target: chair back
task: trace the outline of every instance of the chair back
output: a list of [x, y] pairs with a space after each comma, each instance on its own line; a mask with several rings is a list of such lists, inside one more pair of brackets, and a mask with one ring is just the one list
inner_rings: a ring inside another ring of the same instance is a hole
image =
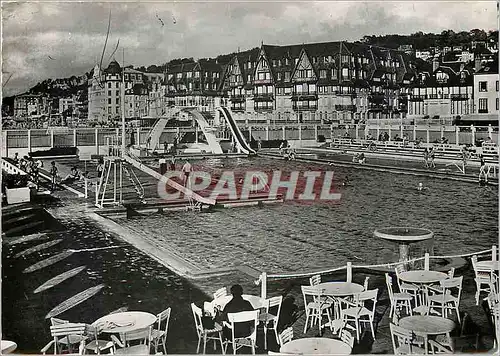
[[367, 301], [371, 301], [372, 302], [371, 311], [373, 313], [375, 312], [376, 304], [377, 304], [378, 288], [377, 289], [365, 291], [357, 294], [355, 294], [355, 303], [360, 306], [365, 306], [365, 302]]
[[452, 295], [453, 296], [457, 297], [459, 303], [460, 300], [462, 289], [463, 276], [459, 276], [461, 277], [456, 277], [443, 280], [440, 281], [440, 284], [443, 289], [443, 296], [444, 296], [448, 293]]
[[202, 312], [201, 308], [197, 307], [194, 303], [191, 303], [191, 307], [193, 315], [195, 321], [195, 325], [198, 336], [202, 335], [203, 331], [202, 320]]
[[343, 329], [340, 336], [341, 341], [353, 348], [354, 344], [354, 339], [353, 335], [348, 331], [349, 330]]
[[151, 338], [151, 326], [146, 328], [126, 333], [121, 333], [120, 336], [124, 344], [125, 343], [128, 347], [130, 342], [139, 342], [142, 344], [147, 344]]
[[[276, 316], [275, 325], [277, 326], [278, 324], [281, 308], [283, 297], [284, 296], [276, 296], [278, 297], [273, 297], [266, 300], [266, 313], [271, 314]], [[276, 314], [271, 312], [272, 310], [270, 309], [276, 310]]]
[[313, 276], [309, 279], [310, 283], [311, 286], [315, 286], [321, 283], [321, 275], [315, 275]]
[[471, 259], [476, 278], [485, 279], [490, 279], [491, 277], [491, 272], [493, 272], [489, 269], [481, 268], [479, 268], [477, 264], [478, 262], [477, 255], [473, 255]]
[[365, 276], [364, 284], [363, 284], [365, 292], [367, 289], [368, 291], [369, 285], [369, 281], [370, 277], [368, 275], [366, 278]]
[[288, 327], [279, 334], [279, 338], [280, 346], [282, 346], [288, 342], [289, 342], [293, 340], [293, 327]]
[[403, 345], [408, 345], [410, 355], [411, 354], [412, 342], [411, 342], [413, 338], [412, 331], [403, 328], [390, 322], [391, 342], [392, 340], [394, 354], [398, 354], [399, 347]]
[[87, 324], [83, 323], [73, 323], [65, 322], [67, 323], [62, 323], [50, 326], [51, 335], [55, 338], [62, 338], [71, 335], [76, 335], [83, 336], [87, 331]]
[[52, 326], [62, 324], [69, 323], [69, 320], [66, 320], [52, 317], [50, 320], [51, 320], [51, 324]]
[[228, 292], [226, 287], [224, 287], [219, 289], [213, 294], [214, 298], [215, 299], [219, 299], [217, 298], [223, 297], [228, 295]]
[[[171, 307], [168, 308], [158, 314], [157, 316], [158, 330], [164, 331], [164, 332], [166, 336], [168, 328], [171, 312]], [[161, 327], [163, 323], [163, 330]]]
[[255, 310], [251, 311], [245, 311], [234, 313], [229, 313], [227, 314], [229, 322], [231, 326], [232, 334], [233, 346], [234, 344], [235, 337], [234, 333], [235, 329], [235, 324], [239, 323], [250, 322], [252, 321], [254, 324], [254, 328], [251, 334], [243, 337], [237, 337], [240, 338], [246, 338], [251, 339], [255, 342], [256, 339], [257, 329], [259, 321], [259, 310]]
[[[403, 272], [404, 272], [404, 266], [401, 264], [400, 264], [396, 266], [395, 269], [396, 278], [398, 286], [400, 292], [402, 291], [401, 286], [400, 274]], [[391, 281], [391, 286], [392, 284], [392, 279]]]
[[309, 301], [318, 302], [320, 301], [321, 294], [321, 290], [320, 290], [316, 287], [310, 286], [306, 286], [302, 285], [301, 288], [304, 300], [304, 304], [306, 307], [309, 302]]
[[392, 287], [392, 279], [389, 275], [388, 273], [385, 273], [386, 280], [386, 284], [388, 289], [389, 296], [392, 302], [393, 298], [394, 300], [394, 295]]
[[455, 268], [453, 267], [448, 271], [447, 276], [448, 274], [448, 278], [454, 278]]

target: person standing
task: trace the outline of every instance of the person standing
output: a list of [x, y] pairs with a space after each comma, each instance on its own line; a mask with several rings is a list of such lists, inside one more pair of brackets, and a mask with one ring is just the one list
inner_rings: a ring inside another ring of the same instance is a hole
[[429, 162], [428, 164], [429, 155], [428, 148], [425, 148], [423, 154], [425, 168], [429, 168]]
[[175, 161], [176, 163], [175, 155], [172, 155], [171, 160], [170, 158], [170, 163], [169, 170], [171, 171], [175, 171], [176, 169]]
[[186, 161], [182, 168], [184, 183], [184, 187], [187, 187], [190, 182], [190, 174], [192, 170], [192, 167], [188, 160]]
[[19, 160], [18, 153], [16, 152], [14, 157], [13, 160], [15, 165], [17, 166], [19, 162]]
[[54, 191], [56, 190], [56, 186], [57, 182], [56, 182], [58, 171], [55, 161], [52, 161], [51, 164], [50, 174], [51, 178], [51, 190]]
[[104, 161], [102, 157], [101, 157], [98, 162], [97, 169], [97, 175], [99, 179], [102, 175], [104, 171]]
[[430, 168], [435, 168], [435, 161], [434, 163], [435, 156], [435, 152], [432, 146], [429, 151], [429, 159], [430, 163], [429, 164]]
[[488, 180], [488, 176], [486, 172], [486, 168], [484, 156], [481, 154], [480, 156], [479, 154], [480, 164], [480, 168], [479, 177], [478, 177], [480, 184], [483, 180], [486, 184]]

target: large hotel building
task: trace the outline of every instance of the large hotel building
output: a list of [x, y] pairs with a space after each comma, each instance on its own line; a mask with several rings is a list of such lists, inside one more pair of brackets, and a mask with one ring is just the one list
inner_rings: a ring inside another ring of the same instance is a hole
[[[423, 118], [441, 118], [451, 121], [458, 116], [464, 117], [475, 112], [474, 93], [473, 87], [475, 71], [474, 64], [469, 65], [444, 63], [437, 57], [427, 62], [400, 51], [365, 44], [364, 43], [334, 42], [279, 46], [262, 44], [259, 48], [197, 61], [181, 61], [177, 64], [168, 66], [162, 78], [130, 69], [125, 70], [127, 94], [137, 94], [133, 100], [128, 98], [126, 116], [130, 118], [148, 115], [154, 117], [162, 115], [169, 106], [188, 106], [211, 112], [216, 106], [225, 105], [231, 110], [236, 120], [246, 121], [305, 122], [312, 121], [348, 123], [355, 122], [369, 122], [382, 119], [401, 119], [408, 123]], [[93, 80], [89, 80], [89, 118], [101, 120], [112, 118], [120, 113], [119, 100], [116, 96], [121, 82], [121, 73], [118, 63], [114, 62], [101, 72], [96, 66]], [[91, 104], [93, 98], [99, 99], [99, 105]], [[133, 77], [142, 78], [135, 84]]]

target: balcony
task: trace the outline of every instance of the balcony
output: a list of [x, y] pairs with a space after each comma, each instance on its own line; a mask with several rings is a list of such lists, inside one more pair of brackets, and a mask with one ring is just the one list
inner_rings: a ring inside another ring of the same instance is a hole
[[307, 111], [313, 111], [317, 110], [317, 104], [311, 104], [304, 102], [303, 105], [297, 105], [297, 103], [293, 103], [293, 110], [298, 112]]
[[409, 99], [407, 99], [411, 102], [413, 102], [424, 101], [426, 98], [427, 100], [427, 95], [411, 95]]
[[230, 97], [230, 101], [234, 103], [239, 102], [245, 102], [245, 96], [243, 95], [234, 95]]
[[254, 94], [253, 98], [255, 102], [269, 102], [274, 100], [274, 95], [271, 93], [256, 93], [258, 94]]
[[311, 92], [309, 93], [293, 93], [291, 99], [292, 101], [311, 100], [317, 100], [318, 98], [318, 96], [316, 92]]
[[356, 111], [356, 105], [335, 105], [335, 110], [338, 111]]
[[462, 101], [470, 99], [468, 94], [451, 94], [451, 100], [458, 101]]

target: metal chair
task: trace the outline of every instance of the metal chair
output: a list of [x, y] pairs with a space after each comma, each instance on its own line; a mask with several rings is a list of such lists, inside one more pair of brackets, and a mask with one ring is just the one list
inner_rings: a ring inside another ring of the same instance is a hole
[[228, 295], [228, 292], [226, 287], [224, 287], [219, 289], [213, 294], [214, 298], [215, 299], [219, 299], [217, 298], [223, 297]]
[[[354, 297], [354, 306], [341, 311], [342, 316], [342, 320], [345, 326], [349, 322], [354, 322], [355, 326], [356, 334], [356, 338], [359, 342], [360, 336], [360, 329], [361, 323], [369, 323], [371, 328], [372, 337], [375, 341], [375, 334], [373, 325], [377, 301], [378, 289], [366, 291], [356, 294]], [[371, 302], [371, 307], [370, 309], [365, 306], [365, 302]]]
[[[273, 329], [275, 334], [276, 340], [279, 344], [278, 329], [277, 331], [279, 320], [280, 315], [283, 296], [279, 296], [277, 297], [273, 297], [266, 300], [266, 312], [259, 314], [259, 321], [264, 323], [264, 335], [265, 349], [267, 349], [267, 329]], [[275, 309], [273, 310], [277, 313], [270, 313], [271, 309]], [[272, 326], [270, 328], [269, 326], [272, 322]]]
[[[222, 352], [224, 355], [225, 353], [224, 343], [222, 337], [222, 326], [217, 323], [216, 322], [213, 329], [204, 329], [202, 322], [202, 310], [193, 303], [191, 303], [191, 307], [193, 315], [195, 321], [195, 325], [198, 337], [197, 351], [195, 352], [199, 353], [200, 345], [203, 339], [203, 354], [207, 353], [206, 352], [206, 344], [208, 340], [220, 341]], [[215, 342], [214, 344], [214, 350], [215, 348]]]
[[[257, 330], [259, 317], [259, 310], [252, 311], [246, 311], [235, 313], [228, 313], [228, 317], [229, 323], [226, 323], [231, 330], [231, 341], [227, 342], [232, 344], [233, 354], [236, 354], [237, 350], [242, 347], [250, 347], [252, 350], [252, 354], [255, 354]], [[248, 322], [254, 322], [253, 328], [248, 335], [235, 335], [236, 324], [241, 323], [245, 323]]]
[[[476, 291], [475, 297], [476, 301], [476, 305], [479, 305], [479, 300], [481, 292], [485, 292], [489, 294], [491, 291], [490, 285], [491, 283], [491, 270], [487, 269], [482, 269], [477, 266], [478, 261], [477, 258], [477, 254], [471, 257], [473, 268], [475, 273]], [[483, 287], [484, 284], [487, 287]]]
[[151, 333], [151, 341], [153, 342], [154, 346], [155, 353], [159, 352], [158, 351], [158, 346], [161, 345], [163, 346], [164, 354], [167, 354], [166, 345], [168, 330], [169, 322], [171, 313], [171, 309], [170, 307], [157, 315], [157, 329], [153, 329]]
[[[152, 326], [147, 328], [138, 330], [132, 332], [124, 333], [120, 334], [120, 338], [116, 337], [115, 335], [111, 335], [111, 339], [115, 345], [114, 355], [148, 355], [150, 352], [151, 343], [150, 345]], [[117, 344], [120, 348], [116, 348]]]
[[321, 291], [314, 287], [308, 286], [301, 286], [301, 288], [304, 300], [304, 304], [306, 316], [306, 320], [304, 328], [304, 333], [306, 333], [309, 322], [312, 327], [317, 320], [320, 333], [321, 333], [321, 326], [322, 318], [326, 313], [330, 327], [332, 320], [330, 313], [330, 309], [332, 306], [332, 301], [322, 299]]
[[394, 324], [390, 323], [391, 340], [393, 345], [393, 350], [395, 355], [421, 354], [425, 354], [425, 349], [418, 346], [414, 343], [414, 336], [412, 331], [403, 328]]
[[[76, 339], [80, 340], [78, 343], [78, 355], [82, 355], [84, 353], [85, 341], [87, 338], [87, 324], [83, 323], [76, 323], [62, 322], [55, 325], [51, 325], [50, 328], [51, 334], [53, 338], [50, 342], [41, 349], [42, 354], [46, 355], [45, 354], [52, 346], [54, 350], [54, 355], [58, 354], [62, 354], [62, 350], [60, 347], [64, 345], [68, 346], [68, 354], [71, 354], [71, 339], [76, 340]], [[66, 343], [62, 343], [61, 340], [66, 340]]]
[[354, 338], [350, 332], [344, 329], [345, 330], [342, 330], [340, 337], [341, 340], [352, 348], [354, 347]]
[[448, 310], [455, 310], [459, 324], [460, 322], [460, 316], [459, 307], [462, 289], [463, 276], [439, 281], [442, 288], [442, 293], [437, 293], [433, 295], [429, 296], [430, 308], [436, 307], [435, 311], [441, 310], [441, 314], [444, 318], [448, 316]]
[[392, 279], [387, 272], [386, 275], [386, 283], [388, 290], [391, 305], [389, 317], [391, 317], [398, 306], [398, 304], [402, 304], [405, 307], [408, 314], [412, 315], [411, 301], [413, 298], [413, 296], [407, 293], [394, 293], [392, 287]]
[[288, 327], [279, 334], [279, 342], [280, 346], [282, 346], [287, 343], [293, 340], [293, 327]]

